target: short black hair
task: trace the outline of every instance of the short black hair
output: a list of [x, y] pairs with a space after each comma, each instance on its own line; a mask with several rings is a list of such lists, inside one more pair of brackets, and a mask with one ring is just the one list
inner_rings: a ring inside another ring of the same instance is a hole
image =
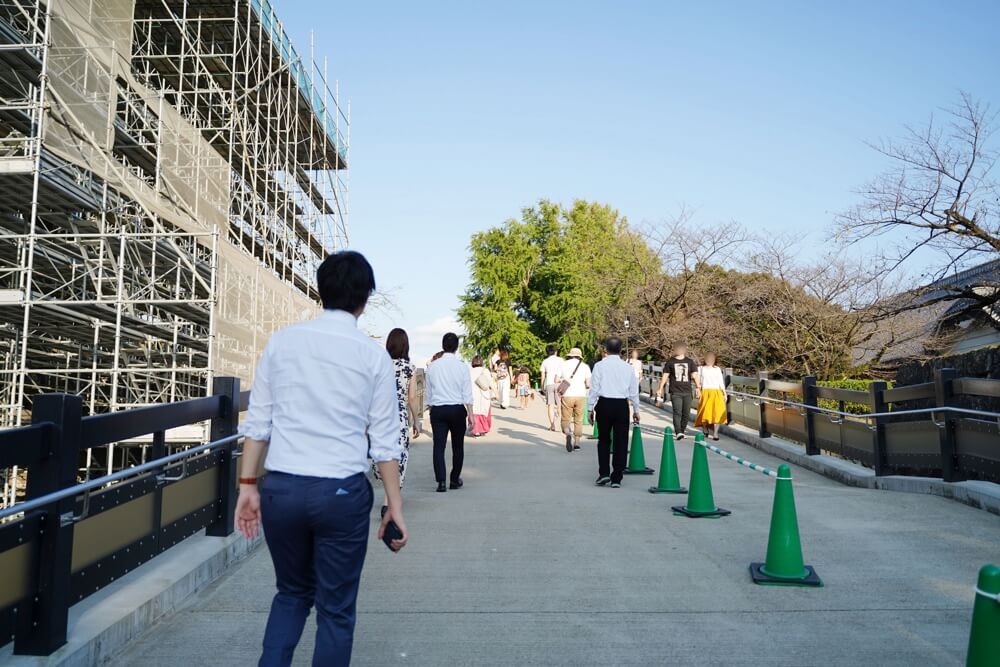
[[556, 355], [557, 349], [556, 345], [550, 344], [546, 346], [546, 352], [548, 356]]
[[604, 345], [609, 355], [620, 354], [622, 349], [622, 340], [615, 336], [607, 338]]
[[479, 355], [477, 355], [472, 358], [471, 363], [471, 367], [475, 368], [483, 366], [483, 358]]
[[459, 344], [459, 338], [454, 332], [447, 332], [442, 339], [442, 347], [445, 353], [454, 353], [457, 351]]
[[373, 269], [364, 256], [354, 251], [343, 251], [329, 255], [320, 266], [317, 272], [317, 285], [324, 308], [330, 310], [342, 310], [355, 313], [364, 307], [376, 287]]

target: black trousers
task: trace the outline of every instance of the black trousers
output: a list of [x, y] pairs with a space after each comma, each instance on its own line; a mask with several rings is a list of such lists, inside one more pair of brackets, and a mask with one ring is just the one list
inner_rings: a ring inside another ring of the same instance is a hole
[[673, 415], [673, 423], [675, 435], [680, 434], [685, 432], [689, 422], [692, 404], [692, 392], [683, 392], [671, 393], [670, 398]]
[[467, 423], [467, 412], [464, 405], [447, 405], [445, 406], [433, 406], [430, 410], [430, 418], [433, 440], [433, 462], [436, 480], [438, 483], [446, 481], [445, 447], [450, 432], [452, 442], [452, 460], [451, 481], [457, 481], [461, 475], [464, 459], [464, 439]]
[[[599, 477], [610, 476], [613, 482], [621, 482], [627, 463], [630, 413], [627, 399], [602, 398], [598, 400], [595, 412], [598, 428], [598, 453]], [[613, 462], [611, 448], [612, 441], [614, 445]]]

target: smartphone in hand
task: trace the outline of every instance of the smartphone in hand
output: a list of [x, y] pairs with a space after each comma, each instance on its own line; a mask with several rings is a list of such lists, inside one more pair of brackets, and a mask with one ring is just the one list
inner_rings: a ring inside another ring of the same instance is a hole
[[392, 541], [400, 539], [403, 537], [402, 533], [394, 521], [390, 520], [386, 526], [383, 536], [383, 541], [389, 549], [395, 553], [398, 550], [392, 547]]

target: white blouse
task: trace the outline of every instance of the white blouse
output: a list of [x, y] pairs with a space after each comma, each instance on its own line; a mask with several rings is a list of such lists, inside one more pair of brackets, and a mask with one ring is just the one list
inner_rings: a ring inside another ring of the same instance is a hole
[[722, 369], [718, 367], [714, 367], [700, 366], [698, 370], [699, 377], [702, 390], [709, 389], [714, 389], [725, 390], [724, 374]]

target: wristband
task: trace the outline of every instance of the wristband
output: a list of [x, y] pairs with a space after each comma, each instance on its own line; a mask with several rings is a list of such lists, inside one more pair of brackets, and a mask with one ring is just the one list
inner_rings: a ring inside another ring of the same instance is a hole
[[258, 477], [240, 477], [238, 481], [239, 485], [257, 485]]

